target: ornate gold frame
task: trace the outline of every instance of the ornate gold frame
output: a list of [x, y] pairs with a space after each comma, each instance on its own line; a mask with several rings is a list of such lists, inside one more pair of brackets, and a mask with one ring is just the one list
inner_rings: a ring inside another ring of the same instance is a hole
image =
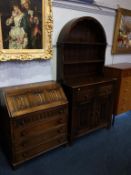
[[[128, 37], [128, 33], [122, 33], [121, 30], [122, 27], [120, 26], [125, 26], [127, 25], [125, 21], [123, 22], [125, 22], [123, 25], [122, 19], [126, 17], [130, 18], [131, 21], [131, 10], [123, 9], [124, 8], [119, 8], [118, 10], [117, 8], [116, 19], [114, 29], [114, 35], [112, 47], [112, 54], [127, 54], [131, 53], [131, 38], [129, 41]], [[131, 22], [129, 23], [130, 25], [130, 29], [128, 26], [128, 29], [130, 33], [131, 36]]]
[[53, 26], [52, 9], [52, 5], [51, 0], [42, 0], [42, 16], [43, 22], [42, 26], [43, 30], [42, 32], [43, 32], [42, 44], [44, 45], [44, 48], [40, 49], [3, 49], [2, 33], [1, 22], [1, 15], [0, 18], [0, 61], [18, 60], [25, 60], [42, 59], [48, 59], [52, 58], [52, 34]]

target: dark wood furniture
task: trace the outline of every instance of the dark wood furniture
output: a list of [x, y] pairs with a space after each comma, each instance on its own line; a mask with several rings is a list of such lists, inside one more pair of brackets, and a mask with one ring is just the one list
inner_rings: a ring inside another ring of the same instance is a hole
[[69, 138], [71, 142], [73, 139], [102, 127], [108, 127], [111, 125], [112, 117], [113, 99], [114, 91], [115, 79], [105, 77], [103, 73], [104, 63], [105, 59], [106, 39], [105, 33], [103, 28], [99, 22], [95, 19], [91, 17], [83, 17], [74, 19], [65, 25], [60, 33], [57, 44], [57, 79], [62, 85], [69, 101]]
[[67, 143], [67, 119], [68, 113], [67, 100], [60, 85], [53, 82], [48, 82], [42, 83], [31, 84], [20, 86], [5, 88], [1, 91], [0, 126], [0, 130], [2, 142], [5, 150], [12, 165], [15, 166], [20, 164], [25, 161], [30, 159], [47, 151]]
[[119, 64], [115, 64], [106, 66], [104, 71], [105, 71], [106, 76], [112, 77], [116, 77], [118, 79], [117, 88], [117, 97], [115, 103], [114, 110], [114, 114], [116, 115], [125, 112], [129, 110], [131, 110], [131, 63], [117, 63]]

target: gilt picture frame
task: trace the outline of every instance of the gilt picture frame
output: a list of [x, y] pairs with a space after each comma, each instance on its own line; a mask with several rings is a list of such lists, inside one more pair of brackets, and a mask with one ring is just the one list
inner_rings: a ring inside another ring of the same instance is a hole
[[116, 15], [116, 19], [114, 29], [114, 35], [112, 47], [112, 54], [130, 54], [131, 52], [131, 10], [123, 9], [124, 8], [120, 8], [118, 9], [117, 10]]
[[48, 59], [52, 58], [52, 36], [53, 24], [52, 9], [52, 5], [51, 0], [4, 0], [4, 2], [0, 3], [0, 61], [19, 60], [23, 60], [44, 59]]

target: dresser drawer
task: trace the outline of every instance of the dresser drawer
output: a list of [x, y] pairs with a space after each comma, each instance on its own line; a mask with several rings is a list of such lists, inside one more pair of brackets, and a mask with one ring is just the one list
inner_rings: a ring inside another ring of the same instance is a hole
[[36, 146], [36, 145], [33, 147], [25, 151], [22, 151], [18, 153], [15, 152], [13, 156], [13, 163], [14, 167], [15, 165], [23, 162], [30, 159], [31, 158], [35, 157], [47, 151], [57, 147], [63, 144], [67, 143], [67, 139], [66, 135], [61, 135], [63, 136], [59, 136], [43, 144], [43, 143], [39, 145]]
[[54, 118], [43, 122], [37, 123], [34, 122], [31, 126], [26, 126], [22, 128], [21, 127], [13, 130], [13, 138], [16, 142], [20, 141], [24, 138], [32, 137], [33, 136], [35, 137], [44, 132], [46, 132], [50, 129], [52, 129], [58, 126], [60, 126], [64, 124], [66, 124], [67, 120], [66, 116], [57, 116]]
[[94, 97], [102, 95], [108, 95], [112, 93], [113, 91], [113, 85], [112, 83], [108, 84], [110, 83], [106, 84], [99, 84], [95, 85], [88, 87], [90, 86], [86, 87], [78, 88], [76, 91], [76, 97], [77, 101], [85, 101]]
[[26, 150], [33, 147], [31, 146], [34, 145], [38, 145], [43, 143], [47, 143], [46, 142], [51, 140], [56, 137], [63, 135], [67, 136], [67, 125], [61, 125], [61, 126], [53, 128], [54, 129], [50, 129], [46, 132], [44, 132], [36, 136], [32, 136], [28, 137], [27, 136], [22, 138], [18, 140], [15, 140], [13, 144], [14, 146], [14, 150], [17, 152]]
[[84, 101], [95, 96], [96, 94], [94, 86], [88, 87], [90, 86], [86, 87], [88, 86], [84, 87], [77, 88], [75, 91], [76, 95], [76, 101]]
[[98, 86], [97, 89], [97, 95], [100, 96], [106, 96], [112, 93], [113, 91], [113, 84], [112, 83], [110, 84], [105, 85], [107, 84], [105, 84], [101, 86]]

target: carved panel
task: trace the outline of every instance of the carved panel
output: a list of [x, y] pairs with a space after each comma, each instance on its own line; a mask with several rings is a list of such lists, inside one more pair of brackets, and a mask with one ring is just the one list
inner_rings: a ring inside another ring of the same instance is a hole
[[19, 127], [23, 128], [23, 126], [27, 126], [35, 122], [35, 123], [38, 122], [42, 122], [43, 120], [47, 120], [51, 118], [54, 118], [58, 116], [67, 116], [67, 110], [64, 106], [63, 108], [59, 108], [54, 110], [48, 111], [44, 112], [46, 111], [43, 111], [31, 114], [27, 114], [21, 118], [17, 118], [16, 120], [13, 120], [13, 123], [14, 127], [19, 128]]
[[15, 90], [16, 89], [10, 89], [6, 91], [6, 96], [8, 105], [12, 114], [12, 117], [19, 115], [20, 112], [24, 113], [28, 113], [26, 111], [30, 110], [30, 113], [33, 109], [33, 111], [38, 110], [38, 108], [42, 110], [42, 109], [47, 107], [47, 109], [49, 105], [55, 105], [55, 103], [65, 103], [66, 98], [65, 97], [62, 90], [58, 85], [56, 87], [53, 83], [51, 86], [42, 86], [42, 85], [34, 87], [28, 88], [30, 87], [22, 88], [22, 87]]
[[80, 130], [85, 128], [88, 129], [92, 126], [93, 122], [93, 99], [92, 101], [84, 102], [86, 103], [81, 103], [79, 106], [78, 121], [78, 129]]

